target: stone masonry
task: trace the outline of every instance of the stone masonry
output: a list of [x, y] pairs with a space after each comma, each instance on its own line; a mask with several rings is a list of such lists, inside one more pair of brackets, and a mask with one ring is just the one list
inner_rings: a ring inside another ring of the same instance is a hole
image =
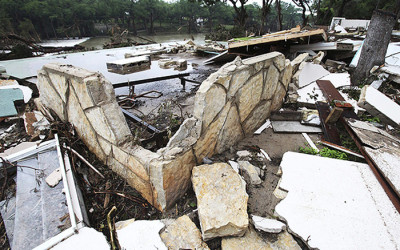
[[222, 67], [202, 83], [196, 95], [193, 117], [186, 119], [176, 133], [170, 140], [165, 148], [152, 152], [134, 144], [132, 135], [124, 117], [116, 101], [112, 84], [100, 74], [68, 65], [54, 63], [46, 65], [38, 72], [38, 87], [43, 104], [56, 113], [61, 120], [72, 123], [78, 134], [93, 153], [114, 171], [127, 180], [129, 184], [142, 194], [144, 198], [161, 211], [172, 206], [186, 191], [191, 184], [191, 173], [194, 166], [200, 163], [204, 157], [209, 157], [216, 153], [220, 153], [232, 146], [246, 134], [251, 133], [269, 117], [271, 111], [278, 110], [282, 105], [292, 74], [292, 65], [281, 53], [275, 52], [242, 60], [238, 58]]

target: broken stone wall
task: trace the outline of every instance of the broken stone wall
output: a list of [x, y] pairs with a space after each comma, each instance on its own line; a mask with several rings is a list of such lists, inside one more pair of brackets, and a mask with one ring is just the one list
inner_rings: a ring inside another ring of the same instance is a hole
[[77, 132], [91, 151], [114, 171], [127, 180], [129, 184], [141, 193], [143, 197], [160, 210], [170, 207], [184, 194], [191, 184], [191, 172], [193, 167], [202, 161], [204, 157], [223, 152], [263, 123], [271, 111], [279, 109], [283, 102], [292, 73], [292, 67], [289, 60], [285, 59], [278, 51], [244, 60], [237, 59], [225, 65], [203, 82], [198, 91], [195, 99], [194, 116], [185, 120], [175, 135], [171, 138], [166, 147], [153, 152], [133, 144], [133, 138], [125, 119], [116, 101], [112, 85], [102, 75], [68, 65], [56, 64], [45, 65], [38, 73], [38, 86], [42, 102], [63, 120], [73, 124]]

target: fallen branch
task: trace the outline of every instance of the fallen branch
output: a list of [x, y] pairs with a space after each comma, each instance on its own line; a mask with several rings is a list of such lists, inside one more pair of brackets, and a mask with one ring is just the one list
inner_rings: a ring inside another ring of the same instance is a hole
[[107, 221], [110, 232], [110, 237], [112, 248], [113, 250], [117, 249], [117, 247], [114, 238], [115, 228], [113, 224], [111, 222], [111, 214], [118, 209], [114, 205], [107, 215]]
[[94, 191], [95, 194], [112, 194], [117, 195], [121, 197], [125, 198], [138, 203], [142, 203], [143, 206], [146, 207], [145, 202], [139, 198], [134, 197], [130, 195], [127, 195], [119, 191], [108, 190], [106, 191]]
[[89, 167], [99, 175], [103, 178], [105, 178], [103, 174], [102, 174], [91, 164], [82, 156], [76, 151], [68, 146], [63, 145], [65, 146], [63, 147], [69, 150], [73, 153], [80, 159]]

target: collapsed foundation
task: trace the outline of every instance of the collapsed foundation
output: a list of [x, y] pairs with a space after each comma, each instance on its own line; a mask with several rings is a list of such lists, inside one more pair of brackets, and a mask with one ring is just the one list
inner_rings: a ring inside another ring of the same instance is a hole
[[281, 53], [273, 52], [243, 60], [238, 58], [222, 67], [202, 83], [196, 94], [193, 117], [186, 119], [165, 147], [153, 152], [136, 145], [122, 112], [116, 101], [112, 84], [100, 74], [64, 64], [47, 64], [38, 73], [38, 87], [42, 103], [57, 114], [62, 121], [73, 124], [77, 132], [91, 152], [122, 177], [156, 208], [162, 211], [172, 206], [187, 190], [191, 184], [191, 173], [194, 166], [201, 163], [203, 158], [225, 151], [234, 145], [247, 134], [251, 133], [267, 119], [272, 111], [278, 110], [282, 105], [292, 74], [292, 65]]

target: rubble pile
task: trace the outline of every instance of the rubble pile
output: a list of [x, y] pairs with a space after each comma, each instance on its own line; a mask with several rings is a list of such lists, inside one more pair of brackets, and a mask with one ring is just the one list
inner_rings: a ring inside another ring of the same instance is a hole
[[[128, 75], [144, 73], [129, 68], [152, 67], [154, 58], [159, 68], [182, 73], [155, 77], [159, 79], [180, 79], [184, 91], [185, 81], [196, 82], [187, 78], [190, 64], [186, 59], [172, 58], [172, 53], [222, 53], [206, 62], [222, 61], [234, 52], [245, 56], [246, 60], [238, 57], [222, 66], [202, 82], [191, 101], [190, 113], [176, 131], [168, 127], [164, 132], [126, 110], [127, 102], [122, 103], [116, 96], [116, 87], [128, 87], [132, 95], [135, 85], [147, 83], [146, 79], [123, 82], [109, 80], [101, 73], [64, 63], [52, 63], [41, 66], [36, 78], [39, 94], [21, 81], [0, 80], [0, 178], [1, 194], [0, 211], [4, 222], [0, 228], [2, 248], [48, 248], [144, 249], [273, 249], [382, 248], [395, 249], [400, 247], [400, 205], [399, 152], [400, 108], [398, 43], [390, 43], [385, 64], [373, 68], [363, 87], [353, 86], [349, 76], [357, 63], [368, 21], [333, 18], [328, 37], [323, 29], [309, 30], [298, 27], [252, 39], [237, 39], [229, 42], [227, 51], [217, 43], [209, 41], [202, 47], [191, 41], [179, 45], [124, 53], [125, 58], [107, 63], [111, 71], [122, 70]], [[136, 131], [132, 132], [125, 117], [146, 129], [151, 136], [145, 139], [154, 143], [153, 151], [145, 148]], [[276, 51], [255, 56], [245, 55], [244, 49], [257, 55], [257, 46], [273, 47], [283, 43], [288, 46], [284, 54]], [[166, 145], [160, 142], [162, 137], [168, 139]], [[164, 112], [171, 120], [173, 112]], [[309, 36], [308, 44], [301, 42]]]

